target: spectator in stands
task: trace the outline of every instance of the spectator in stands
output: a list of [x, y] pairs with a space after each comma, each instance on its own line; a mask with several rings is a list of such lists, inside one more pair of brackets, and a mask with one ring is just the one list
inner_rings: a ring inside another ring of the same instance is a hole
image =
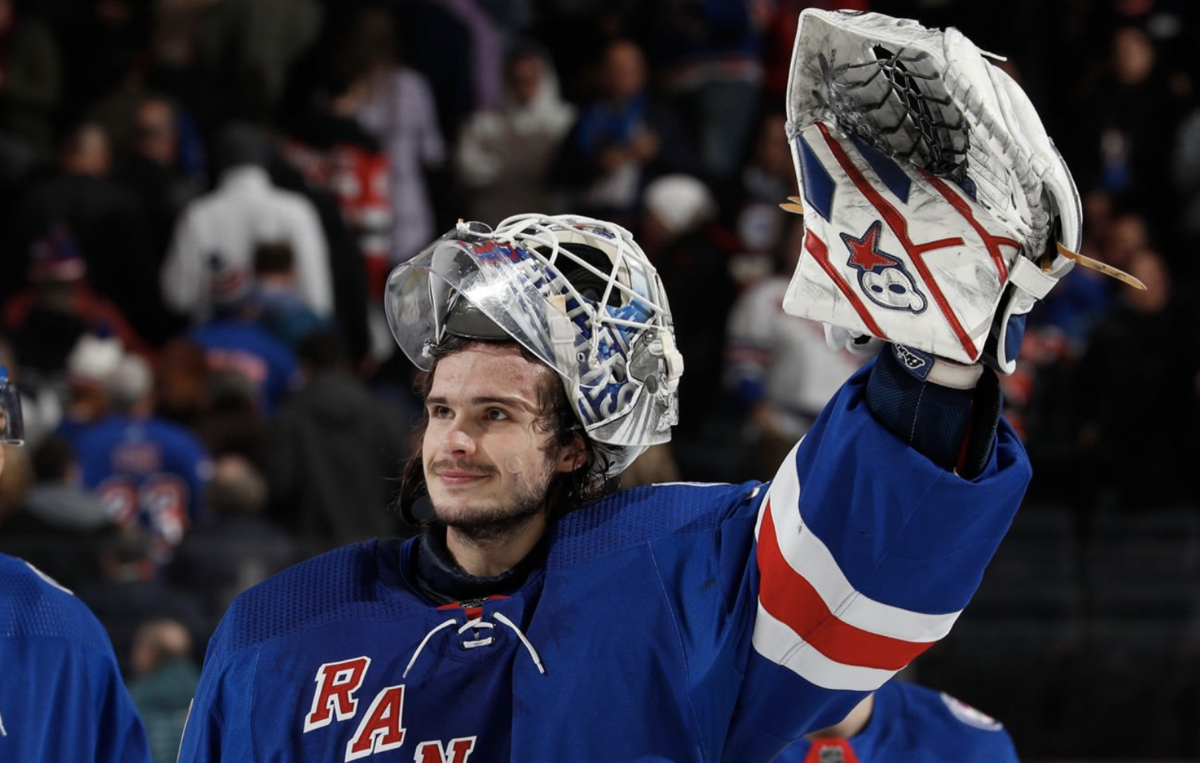
[[597, 94], [583, 109], [556, 158], [554, 177], [556, 182], [579, 194], [578, 203], [572, 205], [584, 213], [630, 226], [637, 213], [645, 185], [655, 177], [669, 173], [695, 174], [698, 167], [686, 129], [670, 103], [653, 94], [649, 88], [646, 62], [642, 50], [629, 39], [611, 41], [605, 50], [599, 68]]
[[117, 162], [114, 178], [138, 197], [146, 213], [148, 247], [155, 263], [160, 266], [166, 256], [177, 219], [184, 209], [201, 191], [195, 179], [184, 170], [180, 157], [182, 139], [179, 124], [181, 117], [174, 102], [165, 96], [149, 93], [140, 95], [131, 106], [128, 144]]
[[101, 497], [112, 520], [123, 527], [135, 526], [144, 530], [151, 545], [152, 558], [159, 565], [166, 564], [190, 526], [203, 515], [203, 498], [205, 486], [211, 476], [211, 463], [204, 447], [188, 430], [154, 415], [153, 377], [149, 366], [137, 356], [127, 354], [106, 383], [112, 412], [74, 437], [75, 450], [81, 469], [83, 485]]
[[139, 626], [132, 637], [131, 678], [128, 685], [130, 695], [144, 723], [154, 763], [174, 763], [193, 694], [199, 681], [200, 669], [194, 657], [193, 639], [184, 625], [172, 619], [154, 619]]
[[716, 410], [722, 367], [721, 349], [727, 314], [734, 297], [734, 286], [728, 269], [728, 254], [714, 243], [709, 232], [718, 212], [711, 191], [703, 181], [689, 175], [673, 174], [654, 179], [645, 190], [638, 241], [654, 264], [665, 287], [676, 323], [676, 343], [687, 362], [687, 372], [679, 386], [680, 408], [691, 413], [683, 417], [673, 448], [685, 480], [714, 476], [706, 464], [712, 459], [706, 456], [702, 465], [695, 460], [698, 451], [713, 453], [706, 443], [698, 449], [699, 437]]
[[[1147, 290], [1121, 289], [1117, 303], [1094, 327], [1079, 363], [1062, 370], [1067, 376], [1055, 401], [1043, 404], [1041, 415], [1061, 417], [1043, 428], [1071, 438], [1069, 447], [1053, 451], [1044, 439], [1029, 444], [1044, 489], [1047, 482], [1057, 482], [1056, 498], [1067, 498], [1084, 510], [1095, 511], [1106, 507], [1132, 509], [1195, 497], [1188, 471], [1195, 455], [1189, 436], [1162, 436], [1162, 422], [1189, 422], [1197, 407], [1197, 356], [1188, 343], [1181, 344], [1176, 327], [1193, 324], [1196, 312], [1188, 302], [1174, 299], [1171, 275], [1161, 255], [1148, 247], [1133, 254], [1127, 270], [1146, 284]], [[1140, 399], [1137, 415], [1132, 415], [1118, 402]]]
[[226, 381], [245, 388], [263, 417], [268, 419], [296, 383], [297, 361], [292, 349], [260, 324], [263, 305], [253, 281], [253, 272], [246, 273], [236, 266], [232, 268], [218, 267], [209, 279], [214, 292], [210, 298], [212, 309], [211, 317], [190, 330], [186, 337], [204, 350], [211, 383], [215, 376], [228, 377]]
[[299, 173], [310, 187], [332, 194], [365, 263], [371, 293], [381, 295], [391, 261], [392, 211], [389, 158], [378, 138], [355, 117], [367, 91], [367, 79], [355, 68], [359, 64], [349, 52], [339, 51], [324, 58], [319, 57], [311, 66], [319, 68], [311, 88], [283, 118], [286, 137], [281, 147], [282, 158]]
[[[1174, 190], [1178, 197], [1178, 212], [1175, 222], [1177, 239], [1183, 251], [1193, 252], [1200, 248], [1200, 104], [1195, 104], [1181, 121], [1175, 133], [1170, 155], [1171, 178]], [[1180, 284], [1192, 289], [1200, 285], [1200, 270], [1191, 257], [1182, 257], [1175, 263]]]
[[30, 13], [30, 7], [15, 0], [0, 0], [0, 50], [5, 51], [0, 63], [0, 129], [18, 138], [38, 159], [48, 159], [53, 151], [56, 117], [62, 90], [62, 64], [59, 46], [51, 30], [36, 14]]
[[434, 235], [435, 208], [426, 183], [426, 174], [441, 167], [445, 160], [446, 142], [438, 121], [434, 99], [427, 81], [420, 73], [401, 64], [397, 56], [390, 14], [382, 8], [366, 6], [358, 9], [351, 24], [349, 42], [360, 56], [357, 70], [363, 89], [355, 114], [360, 123], [380, 141], [390, 161], [389, 191], [391, 200], [391, 263], [396, 263], [416, 254]]
[[518, 44], [508, 55], [504, 69], [504, 97], [499, 108], [477, 112], [465, 125], [459, 138], [455, 158], [456, 176], [469, 195], [468, 217], [494, 226], [513, 214], [535, 211], [551, 214], [559, 211], [550, 193], [549, 170], [560, 143], [576, 119], [574, 107], [561, 99], [557, 78], [550, 60], [539, 47], [527, 42]]
[[93, 611], [108, 633], [123, 676], [128, 680], [133, 676], [133, 641], [138, 630], [144, 623], [163, 618], [170, 618], [183, 624], [192, 638], [194, 658], [201, 659], [211, 632], [199, 603], [188, 594], [171, 586], [158, 575], [158, 569], [152, 557], [152, 547], [148, 538], [135, 527], [126, 527], [106, 537], [100, 552], [101, 576], [76, 591], [80, 599]]
[[261, 241], [284, 241], [291, 246], [295, 257], [298, 289], [305, 303], [319, 315], [328, 316], [334, 311], [327, 243], [314, 206], [300, 195], [273, 187], [265, 167], [271, 152], [270, 140], [261, 128], [245, 124], [231, 124], [221, 132], [218, 155], [222, 169], [218, 187], [188, 204], [176, 226], [173, 241], [161, 274], [162, 292], [169, 306], [197, 323], [209, 319], [213, 311], [214, 276], [251, 282], [254, 248]]
[[800, 254], [804, 228], [799, 218], [790, 218], [787, 235], [779, 242], [774, 253], [775, 274], [753, 286], [739, 296], [730, 311], [725, 338], [725, 388], [745, 416], [742, 434], [746, 446], [739, 470], [738, 479], [770, 479], [774, 470], [766, 465], [780, 462], [811, 426], [817, 414], [841, 384], [869, 357], [857, 356], [844, 349], [833, 350], [827, 345], [824, 327], [817, 322], [787, 314], [783, 310], [783, 299]]
[[207, 518], [189, 531], [167, 571], [170, 581], [196, 598], [202, 604], [210, 626], [215, 627], [234, 597], [253, 585], [299, 560], [302, 552], [283, 527], [267, 517], [268, 489], [265, 477], [250, 461], [240, 455], [226, 454], [215, 458], [213, 477], [207, 488], [206, 500], [209, 510]]
[[[334, 315], [330, 316], [345, 339], [355, 359], [366, 367], [368, 352], [373, 349], [369, 313], [372, 304], [371, 277], [379, 278], [377, 294], [381, 295], [388, 265], [386, 259], [368, 258], [362, 249], [360, 234], [344, 208], [340, 190], [313, 184], [292, 164], [280, 154], [276, 154], [270, 166], [271, 180], [277, 187], [303, 195], [316, 209], [328, 247], [331, 284], [334, 303]], [[386, 173], [372, 171], [370, 180], [379, 179], [386, 187]], [[376, 238], [387, 238], [385, 220], [376, 233]], [[340, 180], [348, 180], [350, 175], [341, 175]], [[387, 206], [373, 199], [372, 204]]]
[[258, 324], [294, 350], [305, 336], [318, 330], [334, 328], [331, 321], [318, 315], [302, 301], [296, 289], [296, 278], [293, 252], [287, 243], [265, 243], [256, 245], [254, 259], [254, 297], [259, 303]]
[[[421, 76], [428, 86], [436, 116], [436, 123], [447, 144], [452, 144], [466, 120], [477, 110], [493, 105], [479, 102], [480, 70], [492, 54], [498, 57], [490, 59], [493, 69], [484, 76], [498, 81], [500, 49], [480, 57], [476, 55], [478, 24], [468, 20], [460, 13], [463, 3], [419, 2], [387, 3], [392, 16], [391, 22], [395, 35], [394, 49], [404, 66]], [[446, 50], [455, 50], [456, 56], [445, 56]]]
[[5, 212], [9, 215], [4, 232], [8, 237], [9, 255], [0, 259], [1, 289], [5, 295], [19, 289], [25, 282], [27, 264], [35, 249], [33, 244], [62, 226], [72, 234], [87, 265], [87, 280], [95, 290], [112, 300], [138, 333], [153, 344], [162, 339], [161, 312], [156, 285], [157, 268], [148, 248], [145, 213], [136, 197], [111, 178], [112, 156], [109, 135], [98, 123], [83, 122], [69, 131], [62, 142], [56, 168], [33, 178], [20, 195], [19, 202]]
[[373, 537], [397, 533], [398, 516], [389, 510], [397, 489], [395, 477], [407, 452], [405, 423], [400, 412], [382, 404], [350, 371], [342, 344], [334, 333], [312, 333], [302, 343], [299, 351], [306, 383], [281, 408], [272, 425], [268, 476], [272, 500], [294, 535], [314, 548], [328, 548]]
[[108, 384], [111, 377], [119, 368], [125, 353], [120, 341], [117, 337], [89, 334], [80, 337], [67, 359], [67, 391], [63, 416], [56, 433], [74, 443], [79, 434], [109, 414], [111, 405]]
[[[241, 117], [249, 109], [259, 108], [263, 113], [271, 113], [281, 95], [287, 70], [296, 59], [320, 34], [327, 4], [314, 0], [242, 0], [203, 8], [208, 12], [201, 40], [200, 56], [205, 66], [219, 70], [221, 84], [232, 94], [236, 94]], [[244, 102], [251, 96], [260, 102], [255, 104]]]
[[179, 337], [165, 344], [157, 354], [153, 375], [155, 382], [156, 413], [187, 428], [196, 429], [209, 404], [208, 391], [208, 367], [203, 348], [184, 337]]
[[780, 214], [779, 204], [798, 193], [795, 173], [785, 128], [786, 118], [782, 113], [771, 112], [763, 116], [759, 123], [749, 158], [738, 176], [717, 188], [726, 223], [737, 233], [737, 250], [730, 263], [732, 273], [740, 288], [745, 288], [758, 280], [776, 274], [775, 254], [787, 236], [789, 216]]
[[72, 590], [96, 578], [99, 572], [98, 548], [103, 538], [115, 528], [103, 504], [95, 494], [82, 486], [81, 474], [70, 443], [63, 439], [51, 437], [33, 451], [32, 466], [35, 481], [16, 510], [2, 522], [2, 534], [6, 551], [15, 552]]
[[677, 0], [642, 4], [653, 9], [644, 32], [652, 59], [661, 73], [665, 87], [691, 131], [700, 161], [700, 173], [712, 183], [734, 178], [742, 165], [754, 126], [763, 84], [762, 37], [768, 18], [768, 4], [747, 2], [733, 3], [695, 3]]
[[1115, 28], [1110, 38], [1108, 66], [1103, 76], [1085, 86], [1082, 106], [1075, 112], [1073, 124], [1082, 135], [1067, 147], [1079, 146], [1079, 161], [1071, 163], [1085, 187], [1094, 184], [1113, 194], [1135, 198], [1150, 211], [1152, 228], [1165, 233], [1172, 230], [1176, 206], [1170, 183], [1170, 147], [1177, 127], [1184, 114], [1184, 102], [1173, 90], [1168, 66], [1160, 57], [1154, 41], [1144, 29], [1130, 23]]
[[4, 306], [2, 317], [3, 330], [12, 338], [13, 348], [23, 366], [45, 377], [61, 377], [69, 352], [85, 333], [113, 334], [130, 350], [148, 355], [149, 349], [113, 302], [93, 288], [87, 279], [87, 264], [72, 233], [63, 226], [57, 226], [48, 235], [34, 243], [28, 266], [29, 287], [10, 298]]

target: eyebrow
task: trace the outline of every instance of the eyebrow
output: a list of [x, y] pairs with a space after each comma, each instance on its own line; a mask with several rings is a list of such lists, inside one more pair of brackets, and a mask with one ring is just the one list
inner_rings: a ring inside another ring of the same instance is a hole
[[[492, 396], [479, 396], [468, 399], [467, 403], [474, 406], [491, 405], [499, 405], [536, 412], [536, 408], [522, 398], [516, 397]], [[450, 405], [449, 399], [441, 395], [428, 397], [425, 405]]]

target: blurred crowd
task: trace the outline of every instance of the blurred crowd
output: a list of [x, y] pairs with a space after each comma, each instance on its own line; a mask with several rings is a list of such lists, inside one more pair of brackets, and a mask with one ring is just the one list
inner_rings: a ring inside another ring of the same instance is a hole
[[610, 219], [630, 228], [663, 275], [687, 367], [674, 443], [648, 452], [626, 479], [766, 480], [836, 387], [864, 358], [828, 350], [821, 327], [783, 314], [779, 304], [800, 248], [801, 223], [777, 206], [798, 191], [782, 113], [797, 15], [809, 6], [871, 10], [961, 29], [1026, 88], [1074, 173], [1085, 205], [1083, 253], [1131, 272], [1147, 284], [1143, 293], [1079, 267], [1032, 314], [1016, 374], [1004, 380], [1008, 412], [1036, 462], [1029, 502], [1069, 507], [1083, 527], [1097, 513], [1198, 505], [1189, 466], [1197, 460], [1200, 364], [1193, 295], [1200, 278], [1200, 63], [1194, 55], [1200, 10], [1184, 0], [815, 2], [770, 0], [0, 0], [0, 356], [23, 395], [28, 440], [0, 479], [0, 549], [31, 560], [79, 594], [106, 624], [135, 695], [161, 719], [168, 759], [206, 640], [233, 595], [295, 561], [344, 543], [409, 531], [392, 505], [418, 408], [410, 367], [392, 342], [381, 307], [386, 274], [463, 218], [495, 225], [512, 213], [574, 213]]

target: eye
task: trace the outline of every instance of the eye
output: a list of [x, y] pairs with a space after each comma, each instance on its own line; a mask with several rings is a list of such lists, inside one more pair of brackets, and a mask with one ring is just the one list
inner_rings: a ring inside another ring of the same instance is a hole
[[496, 408], [488, 408], [484, 416], [490, 421], [505, 421], [509, 419], [508, 414], [503, 410]]
[[434, 405], [429, 407], [429, 415], [431, 419], [444, 419], [453, 417], [451, 409], [446, 406], [440, 405]]

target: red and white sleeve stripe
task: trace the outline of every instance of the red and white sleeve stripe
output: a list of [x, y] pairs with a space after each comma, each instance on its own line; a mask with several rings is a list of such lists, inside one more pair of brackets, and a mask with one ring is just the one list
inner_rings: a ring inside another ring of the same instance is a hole
[[754, 649], [765, 658], [789, 669], [813, 684], [827, 689], [873, 691], [949, 631], [960, 613], [926, 614], [892, 606], [870, 598], [855, 589], [824, 542], [805, 525], [799, 511], [800, 484], [790, 459], [784, 462], [761, 507], [756, 532], [760, 586], [757, 615], [752, 638]]

